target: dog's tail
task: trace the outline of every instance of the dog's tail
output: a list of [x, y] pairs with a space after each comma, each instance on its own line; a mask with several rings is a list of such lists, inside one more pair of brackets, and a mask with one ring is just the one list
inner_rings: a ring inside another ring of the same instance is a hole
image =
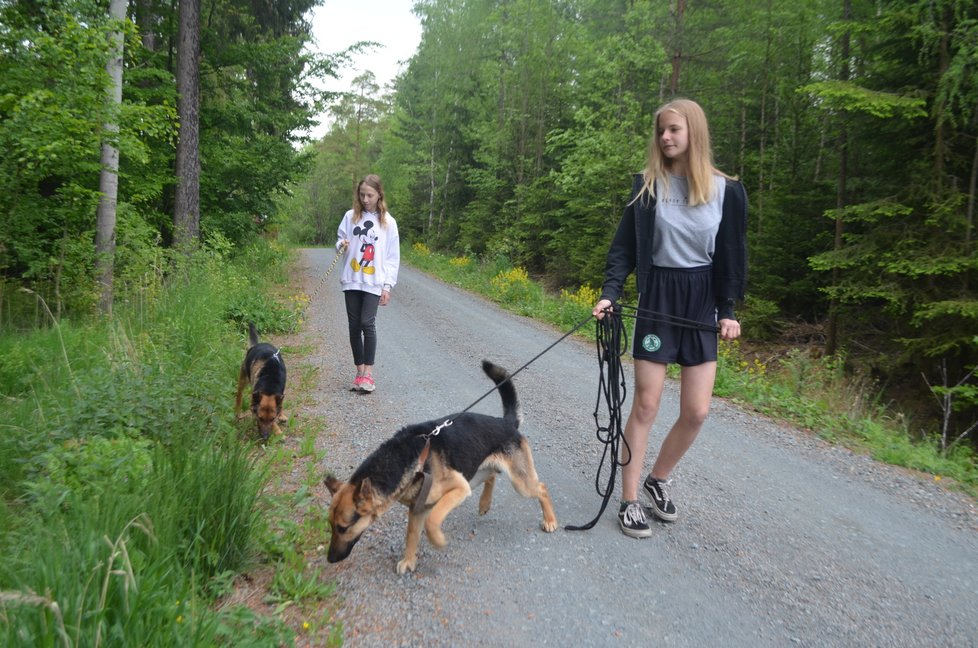
[[522, 418], [519, 402], [516, 390], [509, 373], [503, 368], [487, 360], [483, 360], [482, 367], [484, 371], [496, 384], [501, 397], [504, 412], [502, 418], [519, 428]]
[[249, 334], [250, 346], [256, 346], [259, 342], [259, 337], [258, 332], [253, 322], [248, 321]]

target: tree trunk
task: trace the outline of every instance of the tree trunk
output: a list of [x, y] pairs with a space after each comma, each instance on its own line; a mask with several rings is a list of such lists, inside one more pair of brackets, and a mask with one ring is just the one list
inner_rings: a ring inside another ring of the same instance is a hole
[[[947, 108], [941, 94], [937, 93], [933, 110], [935, 121], [933, 160], [934, 186], [939, 196], [943, 193], [945, 169], [945, 159], [947, 155], [947, 146], [945, 132], [946, 113]], [[936, 78], [941, 80], [947, 72], [950, 62], [950, 37], [948, 24], [954, 19], [949, 15], [951, 8], [945, 8], [937, 22], [937, 26], [941, 34], [938, 46], [938, 68]]]
[[153, 10], [152, 4], [151, 0], [136, 0], [134, 10], [136, 22], [139, 28], [141, 36], [141, 42], [144, 48], [151, 52], [156, 52], [156, 40], [153, 22], [157, 17]]
[[675, 42], [672, 58], [672, 66], [669, 87], [670, 92], [673, 96], [678, 93], [681, 70], [682, 57], [683, 35], [684, 16], [686, 5], [686, 0], [677, 0], [676, 7], [674, 32], [673, 35]]
[[[976, 192], [978, 192], [978, 139], [976, 139], [972, 160], [970, 176], [968, 187], [968, 194], [966, 212], [966, 231], [965, 242], [968, 244], [966, 252], [970, 254], [975, 212], [976, 200]], [[978, 111], [976, 111], [973, 121], [973, 126], [978, 128]]]
[[[841, 212], [846, 203], [848, 155], [848, 135], [845, 116], [843, 111], [838, 139], [839, 167], [837, 181], [837, 188], [835, 229], [833, 250], [839, 251], [843, 245], [843, 218]], [[838, 301], [834, 298], [830, 301], [825, 351], [827, 355], [834, 355], [838, 349]], [[840, 51], [841, 55], [840, 80], [846, 82], [850, 77], [850, 32], [847, 28], [841, 38]], [[844, 21], [851, 21], [851, 5], [850, 0], [844, 0]], [[832, 273], [832, 285], [837, 286], [839, 282], [839, 271], [836, 267]]]
[[174, 246], [186, 250], [195, 246], [199, 238], [200, 205], [199, 199], [200, 166], [199, 143], [199, 105], [200, 19], [200, 0], [180, 0], [179, 19], [179, 44], [177, 58], [178, 113], [180, 122], [176, 156], [176, 184], [174, 215]]
[[[100, 284], [99, 310], [105, 315], [111, 315], [113, 302], [115, 235], [118, 186], [119, 151], [117, 144], [119, 129], [118, 119], [122, 98], [124, 36], [121, 31], [112, 31], [109, 36], [111, 46], [106, 68], [110, 81], [107, 91], [107, 103], [106, 110], [108, 117], [104, 126], [104, 137], [101, 147], [100, 198], [96, 216], [96, 271]], [[111, 0], [109, 8], [110, 20], [120, 23], [126, 19], [127, 0]]]

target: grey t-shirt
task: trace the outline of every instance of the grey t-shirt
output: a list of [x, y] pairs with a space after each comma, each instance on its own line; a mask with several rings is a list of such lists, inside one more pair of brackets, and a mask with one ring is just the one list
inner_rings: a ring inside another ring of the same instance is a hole
[[687, 177], [670, 175], [667, 196], [661, 183], [656, 182], [656, 212], [652, 261], [654, 266], [670, 268], [686, 268], [711, 265], [715, 244], [715, 239], [721, 219], [725, 180], [724, 176], [714, 175], [715, 193], [707, 203], [694, 206], [688, 204], [689, 191]]

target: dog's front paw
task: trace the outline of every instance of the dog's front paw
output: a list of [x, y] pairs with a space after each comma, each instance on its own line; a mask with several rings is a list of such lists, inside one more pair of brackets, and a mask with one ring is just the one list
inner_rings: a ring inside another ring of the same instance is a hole
[[396, 570], [397, 574], [402, 575], [408, 572], [414, 572], [416, 567], [416, 559], [414, 558], [408, 559], [406, 558], [401, 560], [397, 563]]
[[246, 411], [242, 412], [237, 415], [237, 419], [240, 420], [244, 419], [250, 416], [251, 414], [250, 412]]
[[551, 520], [545, 520], [541, 525], [541, 527], [545, 532], [550, 533], [554, 532], [558, 527], [558, 523], [556, 519]]

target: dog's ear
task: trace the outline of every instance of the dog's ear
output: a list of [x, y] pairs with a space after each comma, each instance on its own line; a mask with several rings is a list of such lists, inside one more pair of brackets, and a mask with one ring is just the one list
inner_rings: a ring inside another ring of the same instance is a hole
[[362, 480], [354, 495], [354, 501], [358, 504], [365, 500], [372, 500], [374, 497], [374, 490], [371, 481], [368, 476]]
[[327, 488], [331, 494], [335, 494], [345, 483], [331, 474], [327, 474], [324, 479], [324, 483]]
[[282, 394], [276, 394], [275, 397], [276, 407], [279, 412], [281, 412], [283, 400], [284, 400], [284, 395]]
[[261, 392], [257, 391], [252, 391], [251, 407], [253, 411], [257, 411], [259, 405], [261, 400]]

